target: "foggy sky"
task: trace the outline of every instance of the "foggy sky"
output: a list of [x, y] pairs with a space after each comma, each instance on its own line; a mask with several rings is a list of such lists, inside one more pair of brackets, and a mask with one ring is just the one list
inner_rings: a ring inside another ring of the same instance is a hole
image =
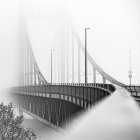
[[[128, 51], [130, 48], [132, 55], [132, 76], [133, 74], [132, 83], [135, 84], [140, 84], [139, 76], [140, 77], [139, 71], [140, 71], [139, 61], [140, 57], [139, 55], [140, 49], [140, 26], [139, 28], [140, 22], [140, 5], [139, 1], [129, 1], [105, 0], [107, 1], [101, 0], [96, 1], [90, 0], [67, 0], [65, 1], [48, 1], [34, 2], [34, 4], [39, 3], [37, 4], [42, 5], [48, 3], [53, 3], [61, 4], [65, 7], [68, 12], [77, 31], [84, 44], [84, 30], [87, 26], [91, 28], [88, 32], [88, 51], [92, 57], [103, 70], [116, 79], [124, 83], [129, 84], [128, 74], [129, 68], [129, 64]], [[37, 60], [45, 77], [50, 77], [50, 49], [53, 48], [53, 43], [54, 39], [50, 39], [51, 35], [53, 38], [53, 33], [55, 33], [55, 24], [51, 24], [53, 23], [44, 19], [28, 19], [28, 27], [30, 31], [30, 35], [36, 56], [38, 57]], [[92, 72], [90, 65], [88, 65], [89, 75], [89, 80]], [[46, 63], [42, 62], [46, 59]], [[43, 51], [45, 47], [46, 51]], [[55, 56], [55, 50], [54, 53]], [[42, 54], [42, 56], [39, 55]]]
[[[140, 72], [139, 74], [140, 68], [139, 62], [140, 58], [139, 52], [140, 52], [140, 26], [140, 2], [137, 0], [124, 1], [112, 0], [100, 0], [96, 1], [92, 0], [68, 0], [64, 1], [52, 0], [48, 1], [42, 0], [27, 0], [23, 1], [28, 5], [28, 3], [33, 4], [43, 4], [52, 3], [63, 4], [66, 8], [79, 35], [82, 41], [84, 42], [84, 28], [88, 27], [92, 28], [88, 32], [88, 51], [92, 57], [103, 70], [113, 77], [120, 81], [128, 84], [129, 81], [128, 76], [129, 65], [128, 60], [128, 54], [127, 50], [131, 48], [132, 56], [132, 69], [133, 73], [132, 84], [140, 84]], [[1, 87], [4, 87], [8, 85], [12, 85], [14, 83], [12, 79], [16, 77], [16, 73], [17, 47], [17, 17], [18, 13], [17, 0], [10, 1], [10, 0], [1, 1], [0, 2], [0, 20], [1, 18], [0, 27], [0, 45], [1, 49], [0, 54], [0, 65], [1, 63], [0, 75], [1, 79], [0, 84]], [[53, 39], [48, 41], [48, 33], [53, 38], [55, 32], [52, 28], [49, 29], [51, 23], [47, 22], [46, 19], [39, 19], [26, 19], [29, 33], [33, 49], [38, 63], [45, 77], [49, 77], [50, 67], [50, 61], [46, 61], [50, 59], [50, 52], [48, 51], [52, 46]], [[54, 33], [50, 33], [50, 29], [54, 32]], [[90, 66], [89, 67], [89, 73], [91, 73]]]

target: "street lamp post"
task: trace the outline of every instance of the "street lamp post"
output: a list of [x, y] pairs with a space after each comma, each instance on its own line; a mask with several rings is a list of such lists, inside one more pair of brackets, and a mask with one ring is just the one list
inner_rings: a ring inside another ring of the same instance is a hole
[[85, 28], [85, 85], [87, 82], [87, 30], [91, 28]]

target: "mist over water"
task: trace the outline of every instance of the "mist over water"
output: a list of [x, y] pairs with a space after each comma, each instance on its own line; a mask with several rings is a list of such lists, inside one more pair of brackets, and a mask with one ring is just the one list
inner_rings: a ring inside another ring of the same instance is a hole
[[[89, 110], [85, 113], [78, 119], [72, 123], [71, 127], [68, 129], [64, 135], [65, 136], [61, 135], [60, 136], [54, 134], [53, 138], [50, 139], [53, 140], [85, 140], [139, 140], [140, 138], [140, 132], [139, 134], [140, 128], [140, 111], [138, 106], [126, 90], [120, 90], [118, 91], [117, 91], [109, 97], [107, 98], [96, 106]], [[45, 132], [43, 137], [42, 135], [42, 140], [46, 140], [47, 138], [47, 132], [45, 135]]]

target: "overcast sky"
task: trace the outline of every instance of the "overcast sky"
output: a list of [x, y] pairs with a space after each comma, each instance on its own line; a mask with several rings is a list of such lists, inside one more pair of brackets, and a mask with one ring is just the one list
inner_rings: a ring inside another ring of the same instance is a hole
[[[127, 83], [129, 82], [128, 76], [129, 64], [128, 53], [128, 49], [131, 49], [132, 57], [132, 67], [133, 75], [132, 84], [140, 84], [140, 66], [139, 62], [140, 58], [140, 4], [139, 0], [87, 0], [67, 0], [63, 1], [55, 0], [25, 0], [24, 2], [28, 5], [30, 2], [30, 5], [43, 5], [55, 3], [59, 4], [63, 4], [66, 8], [79, 35], [82, 41], [84, 42], [84, 28], [88, 27], [92, 28], [88, 32], [88, 51], [92, 57], [103, 70], [110, 75], [116, 79], [122, 82]], [[1, 79], [0, 82], [0, 86], [2, 87], [13, 84], [13, 77], [16, 77], [17, 71], [16, 73], [17, 47], [17, 17], [18, 13], [17, 0], [7, 0], [3, 1], [1, 0], [0, 3], [0, 42], [1, 51], [0, 52], [0, 75]], [[55, 23], [53, 23], [44, 18], [45, 19], [37, 18], [26, 18], [28, 29], [29, 35], [34, 51], [36, 57], [42, 72], [47, 77], [50, 70], [50, 53], [49, 51], [52, 43], [48, 37], [48, 36], [53, 38], [55, 33]], [[47, 12], [47, 8], [45, 12], [43, 13]]]
[[[59, 5], [61, 4], [65, 7], [68, 12], [77, 31], [82, 41], [84, 42], [84, 28], [88, 27], [92, 28], [88, 32], [88, 51], [92, 57], [101, 68], [110, 75], [121, 82], [128, 84], [129, 82], [128, 76], [129, 66], [129, 58], [128, 51], [130, 48], [132, 55], [132, 71], [133, 76], [132, 83], [135, 84], [140, 84], [140, 67], [139, 63], [140, 57], [139, 53], [140, 53], [140, 10], [140, 2], [137, 0], [133, 0], [129, 1], [125, 0], [121, 1], [115, 0], [105, 0], [107, 1], [101, 0], [69, 0], [61, 1], [55, 0], [47, 1], [43, 1], [30, 1], [30, 3], [35, 3], [32, 5], [40, 5], [43, 10], [43, 5], [55, 3]], [[55, 25], [54, 21], [38, 18], [28, 19], [28, 28], [32, 42], [40, 67], [42, 67], [42, 71], [46, 77], [49, 77], [50, 69], [50, 50], [52, 46], [50, 36], [53, 37], [55, 32]], [[49, 61], [44, 64], [44, 59]], [[91, 72], [89, 65], [89, 77]], [[55, 50], [54, 53], [55, 56]]]

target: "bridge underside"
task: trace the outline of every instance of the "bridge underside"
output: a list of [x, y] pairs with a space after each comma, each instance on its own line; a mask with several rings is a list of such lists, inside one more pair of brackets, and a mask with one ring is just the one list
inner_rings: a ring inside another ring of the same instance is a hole
[[46, 121], [60, 127], [63, 127], [65, 123], [66, 124], [68, 125], [70, 121], [73, 117], [78, 116], [78, 115], [84, 108], [81, 107], [77, 105], [70, 102], [64, 101], [66, 100], [57, 99], [47, 98], [39, 97], [28, 95], [18, 95], [18, 101], [19, 106], [28, 112], [35, 115], [40, 118], [41, 118]]
[[79, 115], [82, 111], [87, 109], [91, 107], [92, 105], [97, 103], [103, 99], [111, 94], [115, 89], [112, 85], [104, 85], [104, 89], [101, 84], [100, 86], [90, 85], [81, 86], [75, 85], [47, 85], [41, 86], [43, 85], [34, 86], [30, 87], [29, 86], [25, 87], [16, 87], [11, 90], [13, 94], [12, 95], [14, 102], [24, 111], [46, 124], [57, 128], [61, 128], [65, 125], [66, 127], [70, 123], [72, 119]]

